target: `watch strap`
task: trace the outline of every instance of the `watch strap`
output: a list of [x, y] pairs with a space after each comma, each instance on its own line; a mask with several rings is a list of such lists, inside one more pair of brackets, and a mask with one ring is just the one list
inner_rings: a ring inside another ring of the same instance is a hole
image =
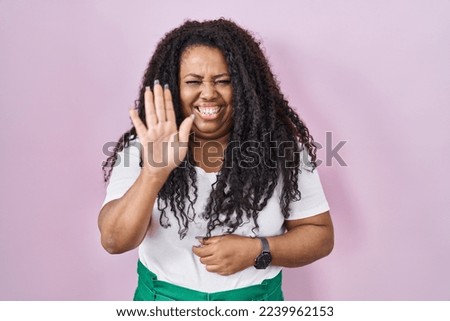
[[269, 252], [270, 254], [270, 250], [268, 241], [265, 237], [261, 237], [258, 239], [260, 239], [262, 246], [262, 251], [260, 252]]

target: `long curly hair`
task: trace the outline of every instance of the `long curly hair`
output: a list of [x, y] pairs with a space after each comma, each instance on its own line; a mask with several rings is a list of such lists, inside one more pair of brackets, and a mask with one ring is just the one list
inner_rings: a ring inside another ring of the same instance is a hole
[[[205, 208], [202, 214], [207, 221], [206, 237], [217, 227], [224, 227], [228, 233], [233, 233], [245, 220], [253, 220], [256, 229], [258, 215], [272, 196], [278, 183], [283, 183], [279, 202], [283, 218], [289, 218], [290, 202], [302, 199], [298, 184], [301, 150], [306, 149], [309, 156], [308, 162], [313, 170], [316, 166], [316, 147], [313, 139], [304, 123], [290, 106], [280, 90], [279, 85], [260, 46], [261, 44], [251, 33], [229, 20], [222, 18], [203, 22], [188, 21], [165, 35], [158, 44], [143, 77], [136, 106], [141, 119], [145, 124], [144, 92], [147, 85], [153, 89], [154, 80], [159, 79], [161, 83], [168, 84], [172, 92], [177, 124], [181, 124], [183, 117], [179, 95], [179, 77], [180, 59], [187, 48], [201, 45], [219, 49], [223, 54], [227, 63], [232, 84], [233, 125], [229, 137], [229, 143], [224, 152], [224, 162], [215, 182]], [[192, 150], [189, 150], [183, 163], [172, 172], [158, 194], [158, 207], [161, 212], [160, 223], [164, 228], [170, 226], [169, 212], [177, 220], [179, 237], [184, 239], [190, 223], [196, 215], [194, 207], [198, 194], [195, 164]], [[120, 137], [111, 155], [103, 165], [104, 179], [108, 182], [119, 152], [129, 146], [130, 141], [136, 138], [136, 129], [133, 127]], [[236, 144], [241, 145], [236, 150]]]

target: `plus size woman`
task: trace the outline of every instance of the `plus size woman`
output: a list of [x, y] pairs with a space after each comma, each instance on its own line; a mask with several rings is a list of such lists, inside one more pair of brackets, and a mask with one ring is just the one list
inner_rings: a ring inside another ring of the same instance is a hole
[[145, 72], [136, 106], [129, 111], [133, 127], [121, 136], [113, 153], [104, 166], [107, 194], [99, 215], [99, 224], [102, 245], [110, 253], [120, 253], [139, 248], [138, 272], [139, 278], [134, 300], [282, 300], [282, 267], [299, 267], [313, 262], [329, 254], [333, 247], [333, 229], [328, 206], [316, 168], [316, 147], [306, 125], [285, 99], [258, 43], [250, 33], [229, 20], [220, 19], [202, 22], [188, 21], [165, 35], [157, 46]]

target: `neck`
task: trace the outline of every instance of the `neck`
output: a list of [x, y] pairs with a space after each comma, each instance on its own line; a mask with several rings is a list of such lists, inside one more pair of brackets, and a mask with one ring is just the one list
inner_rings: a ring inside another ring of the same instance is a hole
[[205, 172], [217, 172], [221, 169], [223, 162], [224, 152], [228, 144], [229, 135], [217, 139], [211, 140], [199, 138], [195, 137], [193, 141], [190, 142], [190, 148], [193, 152], [194, 160], [197, 166], [201, 167]]

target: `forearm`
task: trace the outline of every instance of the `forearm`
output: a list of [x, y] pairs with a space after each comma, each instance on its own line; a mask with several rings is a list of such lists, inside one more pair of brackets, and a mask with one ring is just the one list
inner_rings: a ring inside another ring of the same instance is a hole
[[[288, 267], [299, 267], [313, 262], [327, 255], [331, 252], [334, 243], [333, 228], [329, 213], [328, 211], [312, 217], [284, 222], [288, 232], [282, 235], [271, 237], [267, 237], [272, 258], [272, 265]], [[207, 271], [217, 273], [221, 275], [230, 275], [249, 267], [251, 267], [255, 264], [255, 260], [262, 250], [262, 245], [260, 239], [251, 237], [231, 234], [206, 238], [201, 241], [201, 246], [193, 246], [193, 252], [200, 258], [200, 262], [204, 264]]]
[[114, 254], [126, 252], [137, 247], [142, 241], [151, 222], [152, 210], [159, 191], [163, 185], [165, 180], [160, 179], [148, 176], [143, 170], [135, 182], [125, 194], [120, 199], [114, 200], [106, 204], [102, 209], [100, 213], [98, 222], [101, 235], [101, 242], [103, 247], [110, 253]]
[[272, 265], [275, 265], [287, 267], [298, 267], [306, 265], [326, 256], [332, 251], [334, 244], [333, 228], [331, 224], [329, 225], [302, 225], [294, 227], [286, 233], [282, 235], [268, 238], [270, 248], [272, 256]]

